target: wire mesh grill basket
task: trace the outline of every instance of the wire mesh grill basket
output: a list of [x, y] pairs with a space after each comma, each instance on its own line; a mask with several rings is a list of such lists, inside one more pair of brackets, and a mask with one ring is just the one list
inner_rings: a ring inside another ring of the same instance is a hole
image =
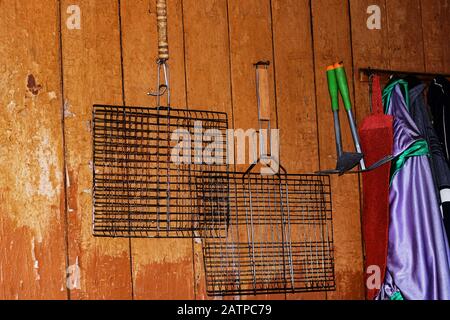
[[247, 174], [241, 173], [205, 172], [197, 184], [203, 199], [203, 209], [206, 215], [217, 215], [229, 218], [226, 231], [222, 229], [215, 233], [216, 238], [203, 239], [204, 263], [208, 295], [215, 296], [238, 295], [253, 295], [271, 293], [286, 293], [335, 290], [331, 196], [329, 176], [309, 175], [284, 175], [264, 176], [254, 173]]
[[[97, 236], [118, 237], [207, 237], [218, 229], [225, 229], [226, 218], [218, 212], [208, 216], [202, 215], [197, 208], [201, 205], [197, 196], [195, 185], [196, 178], [202, 171], [210, 169], [226, 171], [226, 165], [219, 162], [210, 164], [202, 158], [202, 151], [211, 145], [206, 132], [218, 133], [226, 131], [228, 126], [226, 113], [167, 108], [153, 108], [100, 105], [93, 105], [94, 195], [93, 233]], [[225, 159], [226, 144], [214, 145], [214, 159]]]

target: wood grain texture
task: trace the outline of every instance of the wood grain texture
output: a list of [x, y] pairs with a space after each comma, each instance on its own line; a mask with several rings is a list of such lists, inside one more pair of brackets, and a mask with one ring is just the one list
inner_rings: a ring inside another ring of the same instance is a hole
[[424, 72], [424, 62], [423, 39], [422, 25], [421, 6], [420, 0], [386, 0], [386, 6], [389, 37], [389, 55], [390, 67], [394, 70]]
[[64, 231], [65, 226], [61, 108], [58, 27], [58, 7], [56, 2], [48, 1], [43, 3], [30, 1], [0, 1], [0, 186], [0, 299], [67, 299], [67, 294], [65, 282], [66, 254]]
[[91, 122], [92, 116], [92, 105], [96, 103], [122, 105], [121, 58], [118, 1], [114, 0], [100, 1], [83, 0], [78, 2], [81, 12], [81, 29], [67, 29], [65, 23], [70, 14], [66, 14], [67, 7], [73, 3], [65, 0], [61, 2], [62, 34], [62, 50], [64, 77], [64, 113], [66, 150], [67, 194], [69, 262], [72, 272], [79, 272], [79, 285], [71, 290], [71, 299], [128, 299], [132, 298], [129, 243], [127, 239], [94, 238], [92, 234], [92, 134]]
[[[183, 0], [183, 22], [185, 30], [185, 46], [187, 105], [190, 109], [227, 112], [229, 127], [232, 127], [232, 111], [230, 77], [227, 8], [226, 0]], [[193, 239], [193, 251], [195, 275], [194, 283], [195, 287], [195, 298], [200, 300], [207, 299], [205, 281], [201, 239]]]
[[[134, 299], [190, 299], [194, 298], [192, 250], [192, 244], [190, 239], [132, 239], [132, 259], [134, 294]], [[150, 97], [145, 93], [156, 90], [156, 64], [157, 54], [156, 1], [140, 0], [126, 0], [121, 2], [122, 29], [123, 39], [123, 52], [125, 101], [126, 105], [156, 106], [156, 99]], [[181, 0], [168, 0], [167, 4], [168, 16], [168, 34], [171, 56], [169, 62], [170, 66], [172, 105], [177, 108], [185, 108], [185, 76]]]
[[278, 122], [280, 131], [281, 139], [280, 151], [281, 159], [286, 169], [292, 173], [297, 172], [311, 172], [319, 169], [319, 161], [317, 143], [317, 126], [315, 96], [314, 64], [312, 46], [310, 8], [308, 0], [272, 0], [272, 6], [275, 73], [276, 77]]
[[[351, 0], [350, 4], [352, 28], [352, 42], [353, 54], [355, 94], [355, 109], [358, 123], [361, 123], [364, 118], [370, 114], [370, 104], [368, 83], [360, 81], [358, 69], [363, 68], [367, 68], [390, 69], [389, 58], [389, 50], [386, 49], [389, 47], [386, 1], [384, 0], [373, 1], [369, 0]], [[375, 29], [371, 30], [367, 28], [367, 20], [369, 16], [366, 9], [372, 5], [378, 5], [381, 10], [381, 30]]]
[[[344, 61], [349, 80], [349, 88], [353, 86], [352, 75], [352, 61], [350, 35], [350, 27], [347, 2], [336, 0], [312, 1], [312, 13], [314, 42], [317, 109], [319, 128], [319, 149], [321, 169], [330, 169], [336, 167], [336, 155], [333, 124], [325, 72], [327, 66], [338, 61]], [[358, 178], [352, 175], [340, 177], [332, 177], [332, 187], [335, 260], [335, 266], [337, 290], [326, 294], [328, 299], [362, 299], [364, 295], [362, 248], [360, 216], [359, 189]], [[340, 107], [340, 113], [344, 150], [354, 150], [348, 123], [344, 108]], [[353, 89], [350, 96], [353, 102]]]
[[[276, 83], [276, 93], [278, 124], [280, 131], [280, 161], [289, 173], [309, 173], [319, 170], [319, 158], [317, 144], [318, 140], [315, 95], [314, 64], [312, 46], [310, 7], [308, 0], [273, 0], [272, 5], [272, 15], [275, 71]], [[303, 294], [286, 294], [287, 299], [325, 299], [325, 293], [305, 293]]]
[[259, 115], [259, 120], [270, 120], [270, 113], [269, 94], [270, 94], [269, 90], [268, 69], [264, 66], [262, 67], [258, 67], [256, 73], [257, 71], [257, 89], [258, 93]]
[[450, 5], [450, 1], [448, 0], [431, 1], [421, 0], [422, 24], [424, 43], [425, 67], [427, 72], [446, 73], [450, 73]]

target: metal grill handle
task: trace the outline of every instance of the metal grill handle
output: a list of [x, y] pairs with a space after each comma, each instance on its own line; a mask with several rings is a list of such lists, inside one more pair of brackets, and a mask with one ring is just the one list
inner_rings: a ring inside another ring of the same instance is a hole
[[[269, 78], [269, 73], [268, 69], [270, 65], [270, 61], [260, 61], [254, 64], [256, 71], [256, 91], [258, 111], [260, 151], [260, 162], [266, 165], [270, 164], [266, 161], [275, 161], [278, 165], [280, 167], [278, 155], [279, 151], [272, 154], [273, 148], [277, 148], [277, 140], [273, 141], [271, 131], [272, 127], [271, 122], [270, 93]], [[279, 168], [275, 170], [271, 167], [269, 172], [273, 172], [278, 173]], [[250, 171], [255, 165], [251, 165], [248, 171]]]
[[158, 40], [158, 56], [160, 60], [168, 60], [169, 58], [168, 38], [167, 25], [167, 5], [166, 0], [157, 0], [157, 18]]

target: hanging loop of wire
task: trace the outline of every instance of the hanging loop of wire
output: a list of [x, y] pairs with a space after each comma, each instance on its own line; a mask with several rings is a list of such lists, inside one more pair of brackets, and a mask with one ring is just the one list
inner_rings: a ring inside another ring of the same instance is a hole
[[[157, 91], [152, 91], [148, 92], [147, 95], [152, 96], [157, 98], [157, 108], [161, 107], [161, 97], [166, 95], [167, 101], [167, 107], [170, 107], [170, 96], [169, 73], [169, 66], [166, 59], [158, 59], [157, 62]], [[161, 78], [162, 75], [162, 80]]]

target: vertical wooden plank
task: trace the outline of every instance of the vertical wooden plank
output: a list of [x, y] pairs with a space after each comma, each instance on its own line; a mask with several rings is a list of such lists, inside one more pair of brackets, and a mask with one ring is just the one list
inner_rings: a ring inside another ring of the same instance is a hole
[[[370, 0], [357, 0], [350, 1], [351, 27], [354, 76], [355, 102], [355, 111], [358, 125], [363, 119], [370, 114], [369, 83], [360, 81], [359, 68], [369, 68], [389, 69], [388, 49], [388, 31], [385, 0], [372, 1]], [[367, 25], [367, 20], [369, 17], [367, 10], [371, 5], [377, 5], [381, 10], [381, 29], [369, 29]], [[362, 193], [360, 201], [364, 201]], [[364, 282], [364, 290], [367, 286]]]
[[67, 294], [65, 282], [66, 254], [64, 230], [65, 226], [62, 134], [61, 117], [61, 100], [58, 16], [58, 6], [56, 1], [39, 2], [33, 1], [0, 1], [0, 8], [0, 163], [0, 299], [67, 299]]
[[[312, 2], [313, 30], [314, 42], [317, 109], [319, 128], [319, 149], [321, 169], [328, 169], [336, 167], [336, 154], [334, 136], [333, 120], [330, 105], [325, 71], [327, 66], [335, 62], [343, 60], [349, 77], [349, 85], [352, 89], [352, 63], [348, 3], [337, 0], [319, 0]], [[335, 249], [335, 266], [337, 290], [326, 294], [328, 299], [360, 299], [364, 297], [363, 274], [359, 193], [358, 177], [353, 175], [332, 178], [334, 239]], [[345, 150], [354, 150], [348, 123], [344, 108], [340, 107], [340, 115], [344, 146]]]
[[232, 111], [230, 84], [229, 47], [228, 31], [227, 10], [226, 0], [183, 0], [185, 36], [186, 58], [187, 98], [189, 107], [197, 109], [224, 112], [228, 113], [230, 125], [232, 125], [231, 121]]
[[[271, 17], [271, 2], [268, 0], [264, 1], [256, 0], [239, 1], [237, 0], [228, 0], [229, 23], [230, 35], [231, 69], [232, 75], [231, 79], [232, 83], [233, 114], [234, 128], [241, 128], [244, 130], [251, 128], [258, 129], [258, 123], [257, 102], [255, 94], [256, 83], [255, 82], [255, 70], [253, 64], [259, 61], [270, 61], [272, 64], [269, 69], [270, 100], [271, 110], [271, 119], [272, 125], [276, 125], [277, 121], [276, 112], [275, 87], [273, 69], [273, 51]], [[272, 294], [253, 297], [248, 298], [267, 299], [285, 299], [285, 294]], [[246, 170], [249, 164], [236, 166], [238, 170]]]
[[426, 69], [427, 72], [445, 73], [450, 73], [450, 43], [449, 39], [450, 29], [450, 0], [445, 0], [431, 1], [421, 0], [422, 18], [422, 24], [424, 40], [424, 50]]
[[[310, 8], [309, 0], [272, 0], [272, 6], [274, 53], [278, 125], [280, 132], [280, 155], [281, 163], [289, 173], [312, 172], [319, 170], [319, 161], [315, 93], [314, 70], [314, 60], [312, 44]], [[287, 294], [287, 299], [325, 299], [325, 293]]]
[[289, 173], [318, 171], [319, 167], [317, 127], [315, 101], [314, 65], [312, 44], [310, 8], [308, 0], [272, 0], [274, 49], [277, 93], [277, 110], [280, 133], [280, 147], [281, 161]]
[[[232, 128], [232, 106], [230, 86], [229, 50], [227, 11], [227, 0], [183, 0], [183, 8], [186, 54], [185, 52], [186, 70], [187, 106], [192, 109], [227, 112], [229, 127]], [[195, 299], [206, 299], [205, 277], [203, 264], [202, 245], [200, 239], [193, 239], [195, 279]]]
[[[352, 29], [352, 39], [353, 59], [355, 74], [354, 72], [355, 95], [355, 109], [358, 122], [359, 123], [370, 114], [370, 104], [368, 83], [360, 81], [358, 69], [363, 68], [368, 68], [389, 69], [389, 50], [387, 50], [389, 44], [388, 35], [388, 29], [386, 11], [386, 0], [373, 1], [369, 0], [356, 0], [350, 2]], [[372, 5], [378, 5], [381, 10], [381, 29], [369, 29], [367, 26], [367, 20], [369, 16], [366, 9]]]
[[[132, 239], [132, 259], [134, 294], [135, 299], [190, 299], [194, 298], [192, 250], [192, 244], [190, 239]], [[121, 0], [123, 46], [124, 54], [123, 59], [124, 69], [125, 101], [126, 105], [133, 105], [156, 106], [155, 98], [148, 97], [146, 92], [156, 90], [157, 31], [156, 26], [156, 0]], [[182, 10], [181, 0], [168, 0], [168, 21], [171, 87], [172, 106], [179, 108], [185, 108], [185, 85]]]
[[421, 22], [422, 21], [420, 0], [386, 0], [386, 6], [388, 22], [389, 40], [389, 53], [390, 67], [395, 70], [400, 70], [424, 72], [424, 58], [422, 25]]
[[70, 29], [66, 27], [66, 20], [71, 15], [67, 13], [68, 7], [74, 3], [68, 0], [62, 0], [61, 5], [64, 83], [64, 112], [65, 126], [67, 189], [69, 258], [70, 270], [74, 285], [71, 291], [71, 299], [128, 299], [132, 297], [130, 264], [129, 241], [125, 239], [93, 238], [92, 231], [92, 134], [91, 129], [92, 107], [93, 103], [113, 104], [122, 105], [121, 57], [118, 2], [114, 0], [101, 1], [81, 0], [76, 2], [81, 11], [81, 29]]

